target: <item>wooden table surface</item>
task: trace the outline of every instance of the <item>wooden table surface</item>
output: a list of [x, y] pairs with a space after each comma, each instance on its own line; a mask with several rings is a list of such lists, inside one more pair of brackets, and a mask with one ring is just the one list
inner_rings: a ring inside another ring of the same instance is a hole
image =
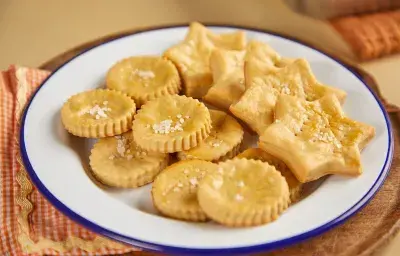
[[[5, 69], [8, 65], [13, 63], [26, 66], [36, 67], [53, 57], [75, 46], [108, 34], [139, 27], [195, 21], [227, 23], [259, 27], [291, 35], [311, 43], [336, 54], [350, 58], [354, 57], [349, 48], [333, 29], [327, 23], [294, 13], [290, 10], [279, 0], [249, 0], [245, 1], [237, 0], [204, 0], [200, 1], [174, 0], [165, 1], [161, 0], [118, 0], [114, 1], [98, 0], [70, 0], [66, 1], [40, 0], [31, 1], [23, 0], [0, 0], [0, 69]], [[376, 79], [385, 97], [393, 103], [400, 105], [400, 86], [396, 84], [400, 82], [400, 55], [358, 64], [372, 74]], [[395, 256], [400, 255], [400, 234], [378, 255], [389, 256]]]

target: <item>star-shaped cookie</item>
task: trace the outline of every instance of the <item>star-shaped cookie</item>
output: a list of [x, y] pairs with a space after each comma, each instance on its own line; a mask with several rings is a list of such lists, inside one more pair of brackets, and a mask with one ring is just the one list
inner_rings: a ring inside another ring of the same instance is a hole
[[228, 110], [231, 104], [238, 101], [244, 92], [245, 91], [243, 70], [245, 51], [240, 51], [216, 49], [213, 52], [210, 58], [210, 65], [214, 83], [203, 98], [204, 101], [224, 110]]
[[245, 83], [245, 87], [249, 89], [252, 79], [256, 77], [265, 75], [271, 72], [276, 72], [281, 68], [293, 62], [295, 59], [285, 58], [281, 57], [273, 48], [266, 43], [259, 41], [253, 40], [248, 43], [246, 48], [245, 63], [244, 67]]
[[213, 84], [204, 97], [203, 100], [222, 109], [228, 110], [231, 104], [236, 103], [243, 94], [246, 88], [245, 83], [245, 74], [247, 74], [247, 79], [250, 80], [254, 77], [264, 75], [277, 70], [287, 64], [289, 60], [280, 57], [276, 51], [272, 49], [269, 45], [263, 42], [253, 40], [249, 42], [244, 51], [224, 50], [219, 49], [214, 50], [210, 58], [210, 65], [213, 76]]
[[308, 182], [329, 174], [339, 174], [352, 176], [356, 176], [362, 173], [362, 168], [360, 158], [360, 152], [375, 135], [375, 131], [374, 127], [368, 125], [351, 119], [345, 116], [343, 112], [339, 101], [335, 95], [329, 94], [314, 102], [309, 102], [303, 99], [287, 95], [280, 96], [277, 102], [275, 112], [275, 121], [265, 130], [260, 138], [259, 147], [274, 156], [282, 160], [288, 165], [299, 181], [303, 182]]
[[347, 94], [342, 90], [321, 84], [314, 76], [307, 61], [303, 59], [298, 59], [277, 71], [263, 76], [258, 76], [253, 79], [251, 86], [247, 89], [238, 102], [230, 106], [230, 111], [237, 117], [246, 122], [256, 133], [261, 134], [273, 121], [273, 112], [278, 96], [285, 94], [295, 96], [308, 101], [314, 101], [328, 94], [332, 94], [336, 95], [340, 102], [343, 102]]
[[231, 33], [215, 34], [202, 25], [196, 22], [190, 24], [189, 31], [183, 42], [168, 49], [163, 55], [175, 63], [184, 81], [185, 94], [190, 97], [196, 98], [200, 98], [205, 95], [211, 85], [213, 80], [209, 61], [212, 51], [217, 48], [231, 50], [243, 50], [246, 44], [245, 32], [239, 31]]

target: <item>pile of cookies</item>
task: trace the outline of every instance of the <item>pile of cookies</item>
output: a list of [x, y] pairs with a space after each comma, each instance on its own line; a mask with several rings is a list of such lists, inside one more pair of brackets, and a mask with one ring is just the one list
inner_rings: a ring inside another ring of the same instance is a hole
[[[153, 182], [152, 195], [154, 205], [164, 216], [190, 221], [205, 221], [210, 219], [227, 226], [251, 226], [264, 224], [277, 219], [288, 206], [299, 199], [303, 184], [330, 174], [358, 175], [362, 173], [360, 152], [374, 136], [374, 128], [346, 117], [341, 107], [347, 94], [339, 89], [322, 84], [315, 78], [307, 61], [282, 57], [265, 43], [257, 41], [246, 42], [246, 34], [241, 31], [216, 35], [198, 23], [192, 23], [184, 40], [164, 52], [163, 56], [134, 56], [120, 61], [109, 69], [106, 80], [107, 89], [98, 89], [80, 93], [69, 98], [62, 108], [61, 114], [64, 127], [72, 134], [81, 137], [98, 139], [91, 152], [90, 163], [94, 176], [105, 185], [123, 188], [135, 188]], [[259, 148], [247, 148], [241, 153], [245, 131], [259, 135]]]

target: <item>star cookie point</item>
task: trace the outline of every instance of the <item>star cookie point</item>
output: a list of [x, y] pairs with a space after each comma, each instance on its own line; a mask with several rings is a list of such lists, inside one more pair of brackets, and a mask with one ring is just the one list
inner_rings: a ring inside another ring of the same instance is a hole
[[164, 54], [164, 56], [171, 60], [177, 67], [183, 79], [184, 83], [185, 95], [196, 98], [200, 98], [205, 95], [208, 90], [211, 86], [213, 80], [209, 61], [211, 54], [214, 49], [243, 50], [246, 44], [245, 34], [242, 31], [222, 34], [216, 34], [209, 30], [201, 24], [195, 22], [190, 25], [189, 30], [184, 41], [168, 49]]
[[304, 182], [315, 180], [328, 174], [340, 174], [352, 176], [356, 176], [362, 173], [360, 155], [360, 151], [373, 137], [376, 131], [373, 127], [351, 119], [345, 116], [341, 108], [340, 103], [336, 96], [329, 94], [317, 101], [311, 102], [291, 96], [284, 95], [280, 97], [276, 105], [276, 121], [266, 129], [260, 138], [259, 146], [267, 152], [283, 160], [290, 168], [296, 176], [299, 181]]
[[298, 59], [275, 72], [270, 73], [267, 75], [254, 77], [251, 82], [251, 86], [247, 89], [238, 102], [230, 106], [230, 111], [236, 116], [248, 124], [253, 130], [259, 134], [273, 122], [273, 113], [277, 99], [281, 95], [290, 95], [310, 101], [316, 100], [328, 94], [333, 94], [337, 96], [342, 103], [345, 99], [346, 93], [339, 89], [323, 85], [317, 81], [311, 70], [306, 60], [302, 59]]
[[238, 51], [217, 49], [213, 51], [210, 59], [210, 63], [213, 76], [213, 84], [206, 94], [203, 98], [204, 101], [224, 110], [228, 110], [231, 104], [238, 101], [245, 90], [243, 68], [245, 51]]

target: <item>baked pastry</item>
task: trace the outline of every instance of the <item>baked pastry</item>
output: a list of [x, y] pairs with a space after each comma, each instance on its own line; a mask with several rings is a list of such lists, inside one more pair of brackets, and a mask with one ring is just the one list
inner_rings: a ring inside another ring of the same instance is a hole
[[160, 97], [145, 104], [138, 112], [135, 117], [132, 128], [135, 141], [140, 147], [146, 150], [164, 153], [169, 153], [183, 151], [197, 146], [210, 134], [212, 125], [209, 111], [204, 104], [195, 99], [184, 96], [174, 95], [169, 95]]
[[290, 198], [292, 203], [298, 200], [300, 197], [302, 187], [302, 183], [300, 183], [291, 171], [284, 162], [259, 148], [249, 148], [237, 155], [237, 158], [244, 158], [249, 159], [260, 160], [274, 166], [282, 175], [286, 180], [288, 184], [290, 194]]
[[295, 59], [281, 57], [273, 48], [266, 43], [255, 40], [251, 40], [248, 44], [246, 48], [245, 62], [244, 65], [245, 87], [248, 88], [251, 86], [251, 82], [255, 77], [262, 76], [266, 75], [272, 72], [276, 72], [280, 69], [293, 62]]
[[217, 48], [231, 50], [243, 50], [246, 44], [246, 39], [243, 31], [223, 34], [215, 34], [199, 23], [195, 22], [190, 24], [189, 30], [183, 42], [168, 49], [164, 54], [164, 56], [171, 60], [177, 67], [184, 82], [184, 91], [185, 95], [195, 98], [200, 98], [205, 95], [212, 84], [212, 77], [209, 60], [213, 50]]
[[135, 113], [136, 108], [135, 103], [130, 97], [120, 92], [101, 89], [97, 89], [80, 93], [70, 97], [61, 109], [61, 114], [62, 122], [66, 130], [74, 135], [81, 137], [94, 138], [98, 138], [117, 135], [121, 134], [131, 129], [133, 116]]
[[244, 93], [238, 102], [230, 106], [230, 111], [237, 117], [249, 125], [259, 135], [272, 123], [274, 118], [273, 113], [275, 107], [276, 101], [279, 96], [284, 94], [291, 95], [310, 101], [316, 100], [328, 94], [335, 94], [342, 103], [347, 95], [343, 90], [324, 85], [318, 82], [312, 72], [306, 60], [299, 59], [288, 65], [276, 72], [265, 76], [260, 76], [253, 79], [252, 84]]
[[375, 135], [375, 131], [374, 127], [353, 120], [345, 116], [343, 112], [339, 101], [335, 95], [329, 94], [317, 101], [311, 102], [296, 97], [285, 95], [280, 96], [276, 106], [274, 123], [265, 130], [260, 138], [259, 147], [274, 156], [285, 162], [300, 182], [308, 182], [329, 174], [338, 174], [356, 176], [362, 174], [362, 168], [360, 158], [360, 152]]
[[187, 159], [200, 159], [208, 161], [215, 161], [215, 162], [228, 159], [234, 157], [239, 151], [244, 132], [240, 124], [232, 117], [222, 111], [213, 110], [209, 110], [210, 112], [212, 123], [212, 127], [210, 135], [196, 147], [183, 151], [177, 153], [177, 157], [182, 160]]
[[162, 214], [173, 218], [191, 221], [205, 221], [208, 219], [198, 204], [197, 195], [197, 190], [198, 184], [208, 173], [216, 171], [217, 165], [206, 161], [198, 160], [179, 161], [165, 169], [156, 179], [153, 184], [152, 191], [153, 204]]
[[275, 168], [275, 167], [263, 162], [254, 160], [236, 158], [218, 164], [218, 170], [205, 176], [200, 183], [198, 190], [198, 199], [200, 206], [208, 217], [213, 220], [224, 225], [231, 226], [252, 226], [261, 225], [272, 221], [278, 218], [281, 213], [287, 208], [290, 202], [289, 190], [288, 185], [284, 177]]
[[164, 95], [177, 94], [181, 88], [181, 81], [177, 70], [173, 63], [165, 58], [154, 56], [139, 56], [135, 57], [131, 57], [120, 61], [111, 67], [107, 74], [106, 80], [107, 88], [123, 92], [132, 97], [138, 106], [139, 107], [148, 101]]
[[91, 151], [90, 160], [90, 165], [94, 176], [102, 183], [113, 187], [130, 188], [140, 187], [153, 181], [157, 174], [166, 167], [168, 163], [169, 155], [162, 153], [150, 152], [140, 149], [133, 140], [131, 131], [126, 133], [112, 137], [103, 138], [98, 140]]
[[217, 49], [213, 51], [210, 60], [210, 64], [213, 76], [213, 84], [206, 94], [203, 98], [204, 101], [221, 109], [225, 110], [229, 110], [229, 106], [233, 103], [238, 101], [245, 90], [244, 81], [244, 75], [243, 70], [245, 51], [238, 51]]

